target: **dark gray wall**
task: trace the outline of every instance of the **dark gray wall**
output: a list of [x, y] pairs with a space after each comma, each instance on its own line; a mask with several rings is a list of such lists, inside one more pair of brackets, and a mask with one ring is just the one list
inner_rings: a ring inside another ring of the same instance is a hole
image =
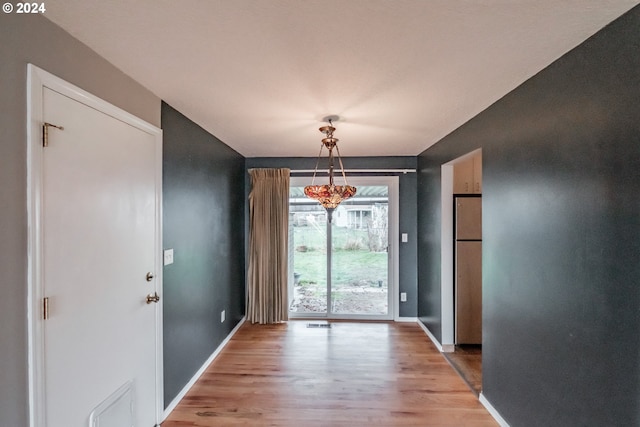
[[[397, 240], [399, 247], [399, 292], [407, 292], [407, 302], [401, 302], [399, 308], [399, 316], [404, 317], [417, 317], [417, 271], [416, 267], [417, 255], [416, 184], [417, 178], [415, 173], [399, 174], [387, 174], [388, 175], [399, 175], [399, 233], [408, 233], [410, 240], [406, 243], [400, 243], [400, 235]], [[343, 161], [346, 169], [416, 169], [417, 157], [397, 156], [399, 157], [344, 157]], [[314, 169], [318, 158], [298, 158], [247, 158], [247, 168], [269, 168]]]
[[440, 338], [439, 280], [440, 222], [440, 165], [476, 148], [483, 147], [483, 394], [512, 426], [569, 426], [640, 425], [640, 205], [640, 7], [636, 7], [419, 156], [419, 317]]
[[[244, 248], [245, 158], [168, 105], [162, 102], [162, 125], [164, 134], [163, 165], [163, 247], [174, 249], [174, 264], [165, 266], [163, 286], [164, 302], [164, 384], [165, 406], [171, 402], [242, 318], [244, 314], [245, 282], [244, 267]], [[221, 324], [221, 310], [226, 310], [226, 321]]]
[[26, 146], [26, 111], [27, 63], [32, 63], [114, 104], [155, 125], [160, 126], [160, 100], [87, 47], [40, 15], [22, 15], [0, 13], [0, 144], [0, 260], [0, 288], [2, 292], [0, 299], [0, 426], [28, 426], [27, 365], [27, 283]]

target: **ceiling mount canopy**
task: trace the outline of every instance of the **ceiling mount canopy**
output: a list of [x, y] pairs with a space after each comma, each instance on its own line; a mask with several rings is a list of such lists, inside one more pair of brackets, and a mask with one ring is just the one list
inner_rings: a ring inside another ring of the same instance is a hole
[[[338, 139], [334, 137], [335, 128], [332, 123], [339, 120], [339, 116], [331, 115], [322, 119], [330, 124], [318, 128], [325, 136], [321, 141], [321, 145], [315, 169], [313, 175], [312, 184], [304, 188], [304, 192], [307, 197], [317, 200], [327, 211], [329, 223], [331, 222], [333, 210], [344, 200], [348, 199], [356, 194], [356, 188], [348, 185], [344, 169], [339, 150], [337, 145]], [[319, 163], [324, 146], [328, 151], [328, 164], [329, 183], [324, 185], [315, 185], [315, 180]], [[334, 180], [334, 159], [333, 150], [335, 149], [344, 181], [344, 185], [335, 185]]]

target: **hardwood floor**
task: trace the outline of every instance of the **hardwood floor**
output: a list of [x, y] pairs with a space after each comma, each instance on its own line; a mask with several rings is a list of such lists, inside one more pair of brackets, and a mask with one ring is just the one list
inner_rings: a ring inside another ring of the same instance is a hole
[[331, 328], [308, 328], [306, 321], [292, 321], [278, 325], [253, 325], [245, 323], [161, 427], [207, 426], [290, 426], [294, 427], [329, 426], [494, 426], [498, 425], [417, 325], [413, 323], [365, 323], [331, 322]]
[[445, 353], [443, 354], [453, 367], [476, 395], [477, 397], [482, 389], [482, 350], [480, 345], [460, 345], [455, 347], [455, 351], [451, 353]]

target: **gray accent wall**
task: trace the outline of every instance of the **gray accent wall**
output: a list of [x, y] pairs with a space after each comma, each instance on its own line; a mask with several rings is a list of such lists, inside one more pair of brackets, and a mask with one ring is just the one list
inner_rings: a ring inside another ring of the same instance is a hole
[[[376, 175], [399, 175], [399, 233], [408, 233], [409, 237], [408, 242], [400, 243], [400, 236], [396, 236], [399, 247], [399, 293], [407, 292], [407, 302], [399, 302], [399, 317], [417, 317], [417, 270], [416, 266], [417, 254], [416, 183], [417, 178], [415, 173], [391, 173], [381, 174]], [[416, 169], [417, 158], [409, 156], [397, 156], [395, 157], [347, 157], [343, 158], [345, 169]], [[306, 170], [315, 168], [317, 157], [309, 158], [269, 158], [246, 158], [247, 169], [254, 168], [289, 168], [295, 170]]]
[[511, 426], [640, 426], [640, 111], [640, 5], [622, 16], [419, 156], [418, 199], [419, 259], [419, 316], [437, 338], [441, 339], [440, 286], [440, 165], [480, 147], [483, 152], [483, 394]]
[[[174, 263], [164, 267], [163, 287], [164, 371], [164, 391], [166, 408], [244, 316], [245, 288], [245, 158], [167, 104], [162, 102], [162, 124], [164, 135], [163, 164], [163, 245], [174, 250]], [[221, 322], [221, 310], [226, 312], [226, 321]]]
[[0, 13], [0, 140], [0, 255], [0, 348], [0, 426], [28, 426], [27, 308], [27, 247], [26, 114], [27, 64], [31, 63], [155, 125], [160, 126], [160, 99], [117, 69], [86, 46], [40, 15], [21, 15]]

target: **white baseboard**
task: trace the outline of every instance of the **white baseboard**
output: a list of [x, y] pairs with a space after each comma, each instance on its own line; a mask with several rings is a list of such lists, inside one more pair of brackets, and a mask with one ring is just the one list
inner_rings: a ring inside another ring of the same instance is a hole
[[396, 322], [409, 322], [414, 323], [418, 321], [417, 317], [398, 317], [393, 320]]
[[508, 423], [504, 420], [500, 414], [486, 398], [481, 391], [479, 398], [480, 403], [484, 406], [493, 418], [498, 422], [501, 427], [510, 427]]
[[421, 321], [417, 321], [418, 325], [422, 328], [425, 333], [431, 340], [439, 351], [442, 353], [446, 353], [453, 352], [455, 348], [456, 347], [452, 344], [448, 344], [442, 345], [435, 337], [431, 332]]
[[228, 335], [191, 379], [183, 388], [167, 407], [163, 413], [163, 422], [180, 402], [200, 377], [228, 343], [245, 321], [247, 317], [243, 317], [240, 321]]

